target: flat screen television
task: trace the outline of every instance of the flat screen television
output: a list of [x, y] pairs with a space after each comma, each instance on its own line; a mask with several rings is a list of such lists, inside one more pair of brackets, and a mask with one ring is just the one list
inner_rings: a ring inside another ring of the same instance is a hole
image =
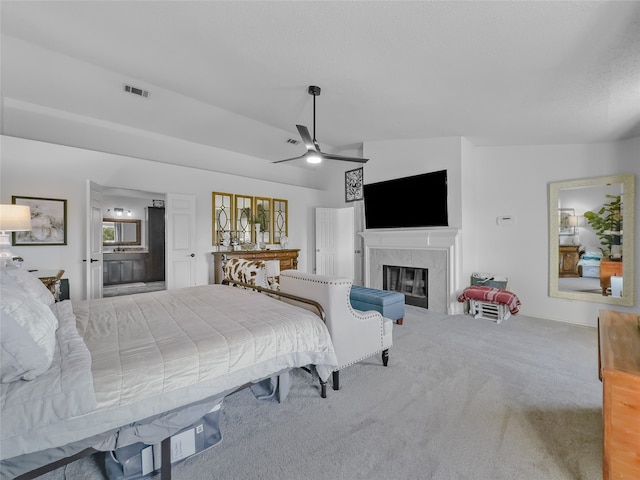
[[365, 224], [367, 229], [393, 228], [430, 227], [448, 226], [447, 189], [447, 170], [433, 172], [363, 185], [363, 190], [365, 213]]

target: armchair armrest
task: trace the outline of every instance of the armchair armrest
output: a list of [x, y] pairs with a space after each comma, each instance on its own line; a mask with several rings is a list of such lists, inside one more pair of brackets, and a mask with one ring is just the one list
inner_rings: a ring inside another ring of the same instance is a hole
[[388, 349], [392, 343], [392, 321], [383, 318], [381, 314], [375, 311], [359, 312], [353, 309], [350, 302], [350, 291], [352, 284], [352, 279], [341, 277], [336, 277], [306, 273], [292, 270], [281, 271], [280, 279], [281, 291], [313, 300], [321, 304], [325, 311], [325, 321], [333, 342], [340, 369]]

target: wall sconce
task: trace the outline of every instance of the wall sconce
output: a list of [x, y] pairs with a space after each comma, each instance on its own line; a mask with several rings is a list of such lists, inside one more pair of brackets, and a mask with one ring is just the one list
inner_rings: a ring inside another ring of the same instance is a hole
[[12, 260], [15, 255], [10, 250], [12, 245], [10, 237], [12, 232], [21, 231], [32, 231], [30, 206], [16, 205], [0, 205], [0, 265], [5, 266], [8, 262]]
[[[125, 212], [124, 208], [116, 207], [112, 209], [108, 209], [107, 212], [112, 212], [112, 210], [114, 215], [115, 213], [115, 216], [122, 217], [125, 213]], [[127, 210], [125, 215], [130, 217], [132, 216], [132, 212], [131, 210]]]

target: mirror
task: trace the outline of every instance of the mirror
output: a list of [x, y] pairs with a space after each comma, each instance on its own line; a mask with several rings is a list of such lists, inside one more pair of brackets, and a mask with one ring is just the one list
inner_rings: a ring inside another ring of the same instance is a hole
[[246, 244], [251, 243], [253, 235], [253, 226], [252, 222], [253, 216], [252, 209], [253, 197], [240, 195], [235, 195], [235, 210], [234, 214], [235, 224], [235, 228], [237, 239], [240, 244]]
[[212, 245], [219, 245], [227, 248], [231, 243], [231, 236], [233, 228], [233, 223], [232, 218], [233, 210], [232, 206], [233, 202], [233, 195], [228, 193], [212, 192], [213, 229], [212, 236]]
[[271, 199], [259, 197], [255, 197], [254, 220], [254, 224], [260, 224], [260, 231], [262, 238], [258, 239], [256, 234], [255, 242], [271, 243]]
[[634, 268], [635, 222], [635, 179], [633, 173], [550, 183], [549, 188], [549, 296], [554, 297], [608, 304], [634, 306], [635, 288]]
[[288, 201], [283, 199], [273, 199], [273, 223], [274, 237], [273, 239], [274, 243], [280, 243], [285, 249], [286, 247], [288, 232]]
[[141, 245], [141, 220], [129, 219], [124, 219], [104, 218], [102, 223], [103, 245], [107, 246], [124, 245]]

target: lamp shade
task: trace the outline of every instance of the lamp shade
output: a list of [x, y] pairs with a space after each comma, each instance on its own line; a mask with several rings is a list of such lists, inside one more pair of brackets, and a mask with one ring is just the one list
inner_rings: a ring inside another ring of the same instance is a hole
[[568, 226], [575, 227], [579, 226], [579, 220], [578, 216], [574, 215], [570, 215], [572, 216], [568, 216]]
[[31, 216], [30, 207], [28, 206], [8, 204], [2, 204], [0, 207], [0, 231], [29, 231], [32, 229], [31, 222]]

